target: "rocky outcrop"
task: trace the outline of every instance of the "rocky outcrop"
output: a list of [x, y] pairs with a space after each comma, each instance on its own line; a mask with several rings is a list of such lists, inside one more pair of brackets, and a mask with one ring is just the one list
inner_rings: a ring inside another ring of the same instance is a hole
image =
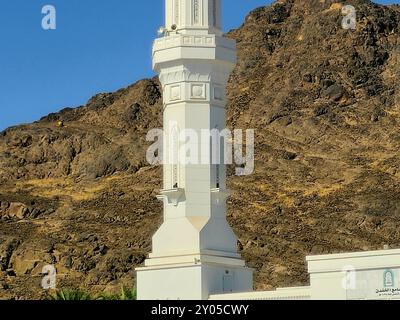
[[[239, 238], [239, 247], [250, 267], [256, 268], [256, 289], [303, 284], [308, 282], [304, 255], [382, 248], [386, 244], [392, 247], [400, 247], [400, 130], [400, 10], [398, 6], [379, 6], [367, 1], [324, 1], [286, 0], [252, 11], [240, 28], [227, 34], [238, 41], [238, 64], [229, 81], [227, 115], [230, 128], [255, 128], [256, 158], [254, 174], [244, 177], [233, 176], [234, 168], [229, 168], [229, 187], [233, 191], [228, 203], [228, 218]], [[66, 109], [43, 118], [35, 123], [8, 129], [0, 134], [0, 298], [40, 298], [45, 294], [40, 285], [42, 267], [46, 264], [57, 266], [57, 287], [83, 287], [92, 291], [119, 290], [121, 284], [132, 285], [135, 276], [134, 268], [141, 264], [150, 250], [151, 236], [161, 222], [161, 204], [154, 198], [161, 185], [161, 169], [146, 164], [145, 157], [147, 131], [161, 126], [161, 94], [157, 79], [141, 81], [117, 92], [97, 95], [83, 107]], [[351, 4], [357, 9], [357, 29], [353, 31], [341, 29], [341, 6]]]

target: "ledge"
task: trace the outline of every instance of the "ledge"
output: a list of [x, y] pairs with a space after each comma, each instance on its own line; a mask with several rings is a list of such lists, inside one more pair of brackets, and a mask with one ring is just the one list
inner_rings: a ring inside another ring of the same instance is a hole
[[171, 66], [184, 65], [187, 61], [198, 64], [204, 64], [209, 67], [216, 64], [224, 67], [230, 74], [237, 62], [236, 48], [236, 44], [234, 40], [229, 39], [212, 35], [203, 36], [181, 35], [174, 35], [155, 40], [153, 47], [153, 69], [160, 73], [163, 68], [170, 68]]
[[308, 256], [306, 260], [308, 264], [308, 270], [310, 274], [321, 273], [345, 272], [343, 271], [350, 266], [358, 271], [375, 269], [398, 268], [400, 267], [400, 249], [393, 249], [391, 250], [386, 250], [370, 251], [349, 253], [326, 255]]
[[400, 255], [400, 249], [388, 249], [384, 250], [379, 250], [367, 251], [339, 253], [334, 254], [314, 255], [307, 256], [306, 259], [308, 261], [332, 260], [335, 259], [357, 258], [368, 257], [381, 256]]
[[183, 197], [185, 193], [184, 189], [180, 188], [176, 188], [172, 189], [169, 189], [161, 190], [160, 195], [157, 196], [158, 199], [164, 201], [162, 200], [167, 199], [167, 201], [175, 206], [177, 206]]

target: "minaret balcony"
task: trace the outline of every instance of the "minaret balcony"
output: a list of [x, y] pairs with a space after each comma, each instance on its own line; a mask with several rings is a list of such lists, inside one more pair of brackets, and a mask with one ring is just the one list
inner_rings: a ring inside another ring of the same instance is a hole
[[172, 189], [165, 189], [160, 191], [160, 195], [157, 196], [158, 199], [162, 201], [167, 200], [168, 204], [172, 204], [175, 206], [176, 206], [180, 203], [178, 202], [184, 201], [184, 197], [185, 193], [184, 189], [180, 188], [174, 188]]
[[[156, 197], [163, 202], [166, 198], [168, 204], [173, 204], [171, 205], [177, 206], [181, 202], [185, 201], [185, 190], [182, 188], [175, 188], [171, 189], [165, 189], [160, 191], [160, 194]], [[229, 190], [218, 188], [212, 188], [211, 191], [211, 200], [214, 205], [221, 205], [225, 204], [227, 199], [230, 197], [231, 193]]]
[[230, 71], [233, 69], [237, 62], [236, 49], [236, 41], [215, 35], [202, 35], [180, 34], [173, 34], [155, 40], [153, 47], [153, 69], [160, 72], [162, 67], [167, 66], [184, 64], [185, 60], [194, 61], [192, 60], [204, 61], [208, 64], [212, 63], [225, 64]]

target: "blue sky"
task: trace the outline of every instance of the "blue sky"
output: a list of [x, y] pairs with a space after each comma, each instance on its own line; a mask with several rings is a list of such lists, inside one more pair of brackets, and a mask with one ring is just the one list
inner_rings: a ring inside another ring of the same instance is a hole
[[[73, 107], [85, 104], [90, 97], [99, 92], [109, 92], [128, 85], [141, 78], [153, 76], [151, 68], [151, 46], [159, 26], [163, 24], [163, 0], [45, 0], [0, 0], [0, 130], [12, 125], [34, 121], [51, 112], [55, 112], [65, 107]], [[267, 0], [223, 0], [224, 12], [223, 16], [225, 30], [240, 26], [245, 16], [250, 10], [271, 3]], [[48, 4], [54, 5], [57, 11], [57, 30], [44, 31], [41, 26], [42, 14], [42, 7]], [[400, 0], [389, 1], [381, 1], [381, 3], [400, 3]]]

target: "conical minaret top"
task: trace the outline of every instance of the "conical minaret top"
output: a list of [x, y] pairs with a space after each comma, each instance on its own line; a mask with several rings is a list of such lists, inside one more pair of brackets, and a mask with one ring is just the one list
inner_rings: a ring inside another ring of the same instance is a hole
[[221, 0], [166, 0], [166, 24], [165, 29], [170, 30], [176, 28], [177, 31], [183, 34], [193, 33], [198, 34], [215, 34], [220, 35], [222, 34], [221, 29]]

